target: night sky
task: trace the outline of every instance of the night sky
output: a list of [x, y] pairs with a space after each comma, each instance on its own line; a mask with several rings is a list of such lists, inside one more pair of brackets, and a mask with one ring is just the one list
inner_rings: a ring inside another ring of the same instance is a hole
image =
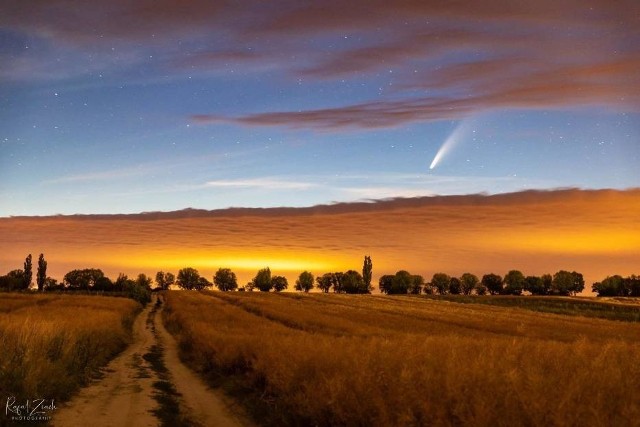
[[307, 206], [332, 202], [442, 194], [496, 193], [564, 187], [625, 189], [640, 186], [640, 2], [636, 0], [566, 1], [307, 1], [152, 1], [0, 0], [0, 216], [88, 213], [125, 213], [192, 208]]

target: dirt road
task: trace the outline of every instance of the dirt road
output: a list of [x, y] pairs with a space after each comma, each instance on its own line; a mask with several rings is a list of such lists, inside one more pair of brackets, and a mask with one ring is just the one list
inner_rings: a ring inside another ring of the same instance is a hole
[[56, 411], [52, 424], [57, 427], [90, 426], [94, 427], [147, 426], [169, 425], [174, 426], [218, 426], [222, 427], [247, 426], [249, 422], [226, 404], [216, 392], [208, 388], [202, 380], [179, 361], [176, 342], [163, 326], [159, 316], [163, 306], [161, 297], [154, 296], [154, 300], [137, 318], [133, 327], [133, 343], [121, 354], [109, 363], [104, 370], [104, 376], [79, 392], [73, 399]]

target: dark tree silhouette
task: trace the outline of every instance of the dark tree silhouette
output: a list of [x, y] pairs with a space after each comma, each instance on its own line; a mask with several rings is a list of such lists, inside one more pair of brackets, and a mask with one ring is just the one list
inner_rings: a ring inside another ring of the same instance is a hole
[[369, 293], [372, 288], [371, 284], [372, 276], [372, 262], [370, 257], [365, 255], [364, 260], [362, 274], [364, 284]]
[[461, 290], [464, 295], [470, 295], [477, 288], [479, 281], [478, 277], [473, 274], [469, 273], [464, 273], [460, 278], [461, 286]]
[[16, 269], [11, 271], [5, 275], [0, 277], [0, 289], [8, 291], [18, 290], [23, 289], [24, 283], [24, 271], [20, 269]]
[[253, 279], [253, 284], [259, 291], [264, 292], [268, 292], [272, 289], [273, 285], [271, 279], [271, 272], [269, 268], [259, 270], [256, 275]]
[[92, 288], [100, 278], [104, 278], [104, 273], [99, 269], [77, 269], [69, 272], [64, 276], [63, 281], [68, 288], [72, 290], [88, 290]]
[[640, 296], [640, 276], [634, 275], [632, 275], [624, 279], [625, 284], [624, 285], [629, 291], [629, 296], [636, 297]]
[[232, 291], [238, 288], [237, 279], [235, 273], [228, 268], [220, 268], [216, 273], [213, 279], [215, 286], [221, 291]]
[[396, 272], [391, 281], [391, 290], [388, 294], [407, 294], [413, 283], [413, 277], [408, 271], [403, 270]]
[[294, 290], [308, 292], [314, 287], [314, 278], [313, 274], [307, 271], [303, 271], [300, 275], [296, 282]]
[[141, 273], [137, 276], [136, 281], [135, 281], [137, 285], [142, 287], [148, 290], [151, 290], [151, 287], [152, 279], [145, 274]]
[[503, 293], [510, 295], [520, 295], [524, 288], [525, 278], [522, 272], [515, 270], [511, 270], [505, 275], [504, 280], [504, 284]]
[[[366, 286], [363, 279], [361, 274], [358, 271], [350, 270], [345, 273], [340, 275], [339, 280], [340, 283], [339, 288], [341, 293], [354, 294], [366, 294], [371, 292]], [[335, 284], [333, 289], [336, 289]]]
[[381, 293], [389, 294], [392, 293], [392, 287], [393, 283], [394, 275], [384, 275], [379, 278], [379, 289]]
[[155, 280], [156, 284], [160, 289], [164, 290], [168, 290], [175, 282], [175, 277], [172, 273], [160, 271], [156, 273]]
[[23, 276], [23, 280], [22, 289], [29, 289], [30, 285], [31, 285], [33, 272], [32, 271], [32, 256], [30, 253], [26, 258], [24, 263]]
[[551, 293], [558, 295], [568, 295], [575, 294], [582, 291], [584, 288], [584, 280], [582, 274], [576, 272], [572, 272], [561, 270], [554, 274], [552, 282]]
[[409, 293], [414, 294], [419, 294], [421, 293], [424, 286], [424, 278], [420, 275], [412, 275], [412, 282], [410, 287], [409, 288]]
[[529, 292], [533, 295], [546, 295], [547, 291], [544, 285], [544, 281], [542, 277], [534, 276], [527, 276], [525, 279], [524, 290]]
[[207, 289], [213, 286], [213, 284], [204, 277], [200, 276], [198, 280], [194, 289], [199, 291]]
[[176, 283], [181, 289], [190, 290], [197, 290], [200, 286], [200, 274], [196, 269], [188, 267], [183, 269], [179, 270]]
[[271, 280], [273, 289], [277, 292], [280, 292], [288, 288], [288, 282], [285, 276], [272, 276]]
[[37, 271], [36, 280], [38, 291], [43, 291], [47, 276], [46, 275], [47, 265], [47, 261], [45, 261], [43, 253], [41, 253], [38, 260], [38, 267]]
[[547, 295], [551, 293], [552, 285], [552, 281], [553, 279], [551, 274], [542, 274], [541, 278], [543, 282], [543, 286], [545, 294]]
[[483, 276], [481, 282], [491, 295], [496, 295], [502, 293], [503, 289], [503, 284], [502, 277], [495, 274], [491, 273]]
[[449, 293], [454, 295], [458, 295], [461, 294], [462, 290], [462, 285], [460, 280], [456, 277], [452, 277], [450, 278], [449, 289]]
[[592, 291], [597, 293], [599, 297], [600, 296], [628, 296], [628, 292], [624, 285], [624, 278], [618, 274], [613, 276], [609, 276], [600, 282], [597, 282], [592, 285]]
[[443, 295], [447, 294], [449, 290], [449, 287], [451, 279], [447, 274], [443, 273], [435, 273], [432, 277], [430, 284], [431, 287], [439, 293], [437, 294]]
[[325, 273], [325, 274], [316, 278], [317, 287], [324, 293], [328, 293], [331, 288], [333, 284], [333, 280], [332, 273]]

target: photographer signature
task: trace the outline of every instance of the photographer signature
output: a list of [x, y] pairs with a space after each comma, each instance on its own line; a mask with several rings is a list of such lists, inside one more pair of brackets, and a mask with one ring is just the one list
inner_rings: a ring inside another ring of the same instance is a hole
[[29, 418], [34, 417], [43, 416], [57, 408], [54, 403], [54, 399], [27, 399], [22, 402], [17, 402], [17, 398], [12, 396], [7, 398], [5, 408], [5, 415], [9, 416], [10, 415], [18, 417], [25, 417]]

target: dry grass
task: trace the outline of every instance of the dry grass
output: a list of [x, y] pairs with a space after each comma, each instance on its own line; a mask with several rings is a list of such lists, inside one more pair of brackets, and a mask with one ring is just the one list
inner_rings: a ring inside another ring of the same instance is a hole
[[141, 308], [139, 304], [129, 299], [92, 296], [12, 294], [2, 292], [0, 299], [0, 396], [12, 395], [22, 399], [46, 398], [65, 399], [111, 358], [125, 347], [130, 340], [131, 326], [136, 314]]
[[179, 337], [184, 358], [209, 379], [233, 378], [252, 391], [249, 406], [269, 409], [268, 416], [258, 421], [267, 425], [471, 425], [486, 426], [551, 425], [638, 425], [640, 406], [637, 397], [640, 391], [640, 325], [596, 319], [533, 312], [511, 308], [461, 304], [410, 297], [389, 298], [373, 296], [169, 292], [165, 321]]

